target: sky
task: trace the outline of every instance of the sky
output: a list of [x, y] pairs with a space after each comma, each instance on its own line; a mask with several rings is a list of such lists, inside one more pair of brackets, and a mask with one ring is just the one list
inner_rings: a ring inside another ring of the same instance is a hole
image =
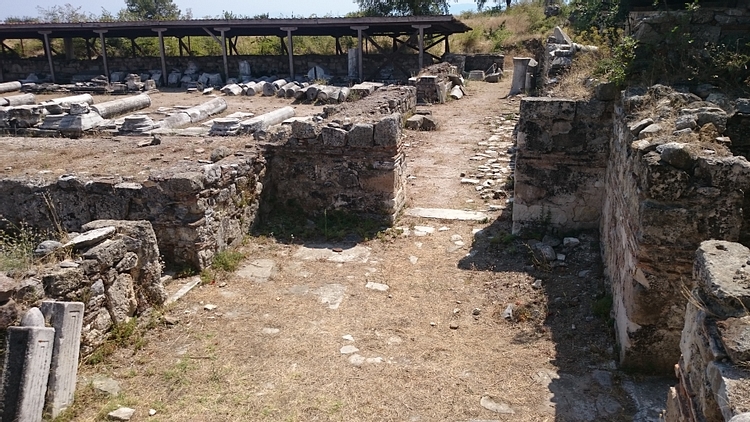
[[[357, 4], [352, 0], [313, 0], [255, 1], [240, 2], [233, 0], [173, 0], [184, 14], [190, 8], [194, 18], [214, 17], [221, 15], [223, 11], [230, 11], [237, 15], [253, 16], [258, 14], [269, 13], [270, 18], [289, 17], [308, 17], [312, 15], [323, 16], [341, 16], [358, 9]], [[102, 15], [102, 7], [114, 15], [125, 6], [125, 0], [27, 0], [10, 7], [0, 8], [0, 20], [10, 17], [39, 16], [38, 8], [50, 8], [58, 4], [62, 5], [68, 3], [82, 12]], [[457, 3], [450, 1], [451, 13], [457, 14], [465, 10], [475, 10], [476, 6], [472, 3]]]

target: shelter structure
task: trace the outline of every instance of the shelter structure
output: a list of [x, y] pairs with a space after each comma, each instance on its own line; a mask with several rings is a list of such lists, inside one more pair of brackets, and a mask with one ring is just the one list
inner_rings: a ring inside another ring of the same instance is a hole
[[[472, 29], [451, 15], [435, 16], [328, 18], [256, 19], [151, 21], [115, 22], [51, 23], [24, 23], [0, 25], [0, 51], [4, 57], [12, 57], [13, 51], [4, 41], [15, 39], [42, 39], [49, 64], [49, 73], [55, 82], [55, 64], [53, 60], [53, 52], [50, 39], [62, 37], [66, 49], [65, 54], [69, 60], [73, 58], [72, 43], [73, 38], [84, 38], [89, 55], [95, 48], [95, 42], [99, 41], [98, 53], [106, 75], [109, 76], [106, 46], [109, 38], [124, 38], [130, 40], [132, 56], [136, 57], [140, 51], [136, 39], [158, 37], [163, 78], [167, 78], [167, 60], [164, 44], [164, 37], [176, 37], [179, 42], [179, 55], [191, 55], [190, 45], [183, 40], [192, 36], [211, 36], [221, 47], [225, 75], [229, 74], [228, 55], [238, 55], [237, 44], [238, 37], [253, 36], [278, 36], [281, 42], [282, 50], [289, 58], [289, 75], [295, 77], [293, 36], [333, 36], [336, 40], [336, 54], [345, 54], [338, 39], [347, 36], [356, 37], [359, 52], [366, 41], [387, 58], [386, 63], [390, 63], [409, 77], [409, 72], [394, 58], [396, 53], [413, 50], [418, 52], [420, 68], [424, 66], [424, 56], [436, 57], [427, 50], [443, 42], [445, 52], [450, 52], [449, 39], [450, 34], [466, 32]], [[363, 73], [362, 54], [358, 54], [358, 80], [367, 79]], [[375, 40], [375, 37], [389, 37], [393, 40], [390, 48]]]

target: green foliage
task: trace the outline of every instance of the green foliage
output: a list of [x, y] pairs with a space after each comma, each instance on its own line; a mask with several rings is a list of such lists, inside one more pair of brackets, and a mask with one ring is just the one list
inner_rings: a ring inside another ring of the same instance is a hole
[[65, 22], [75, 23], [96, 20], [96, 16], [81, 11], [82, 7], [74, 7], [69, 3], [67, 3], [62, 6], [56, 5], [47, 8], [37, 7], [40, 22], [58, 23]]
[[226, 249], [216, 253], [213, 258], [212, 265], [214, 269], [228, 272], [232, 272], [236, 270], [239, 266], [240, 262], [245, 258], [244, 254], [238, 251], [230, 249]]
[[635, 58], [635, 50], [638, 42], [633, 38], [628, 36], [620, 37], [619, 42], [611, 47], [611, 56], [602, 59], [597, 63], [593, 75], [605, 78], [609, 81], [615, 83], [620, 89], [624, 87], [630, 74], [631, 67]]
[[127, 17], [133, 20], [174, 20], [180, 18], [180, 11], [176, 4], [171, 0], [125, 0], [126, 4]]
[[593, 27], [602, 30], [610, 28], [622, 27], [627, 17], [629, 10], [629, 0], [612, 0], [608, 1], [598, 0], [573, 0], [570, 4], [571, 8], [570, 19], [574, 29], [582, 31], [587, 30]]
[[0, 222], [7, 226], [7, 230], [0, 229], [0, 272], [19, 270], [23, 271], [32, 267], [34, 263], [33, 250], [42, 240], [42, 235], [22, 221], [18, 226], [3, 218]]
[[595, 316], [601, 318], [609, 318], [610, 314], [613, 304], [613, 298], [610, 294], [596, 300], [592, 304], [592, 311]]
[[386, 16], [393, 15], [397, 16], [420, 15], [437, 15], [448, 14], [449, 10], [448, 0], [356, 0], [361, 12], [365, 16]]
[[132, 347], [134, 352], [141, 349], [145, 346], [146, 342], [141, 329], [139, 329], [137, 318], [134, 317], [125, 322], [118, 324], [114, 324], [111, 329], [106, 341], [100, 346], [90, 355], [85, 358], [84, 362], [91, 365], [102, 363], [119, 348]]

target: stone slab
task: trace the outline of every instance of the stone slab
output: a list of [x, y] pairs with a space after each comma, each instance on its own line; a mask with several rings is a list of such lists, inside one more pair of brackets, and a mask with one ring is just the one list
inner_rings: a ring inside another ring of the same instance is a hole
[[84, 304], [80, 302], [66, 302], [42, 301], [40, 308], [46, 319], [55, 330], [53, 350], [47, 393], [47, 403], [51, 414], [54, 419], [69, 406], [73, 404], [76, 385], [82, 326], [83, 324]]
[[276, 270], [276, 265], [274, 261], [270, 259], [257, 259], [245, 265], [236, 271], [236, 275], [242, 278], [256, 282], [267, 282]]
[[370, 248], [358, 245], [353, 245], [320, 244], [314, 245], [300, 246], [298, 250], [293, 254], [294, 258], [310, 261], [326, 260], [326, 261], [342, 263], [349, 262], [355, 262], [366, 263], [370, 255]]
[[200, 276], [195, 276], [190, 279], [190, 281], [169, 297], [167, 299], [164, 303], [165, 306], [177, 301], [178, 300], [188, 293], [188, 292], [201, 283]]
[[410, 208], [405, 211], [405, 215], [409, 216], [427, 218], [450, 220], [473, 221], [484, 221], [489, 218], [487, 214], [482, 212], [450, 209], [430, 208]]

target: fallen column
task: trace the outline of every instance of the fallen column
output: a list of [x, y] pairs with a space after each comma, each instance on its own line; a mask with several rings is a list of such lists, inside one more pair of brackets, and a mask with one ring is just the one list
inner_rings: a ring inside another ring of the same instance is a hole
[[288, 97], [288, 91], [297, 86], [295, 82], [289, 82], [281, 87], [278, 92], [276, 96], [281, 97], [283, 98]]
[[151, 103], [150, 97], [146, 94], [141, 94], [93, 105], [90, 107], [103, 118], [109, 118], [113, 117], [134, 111], [150, 107]]
[[61, 105], [69, 105], [73, 103], [86, 103], [90, 105], [94, 103], [93, 97], [89, 94], [81, 94], [78, 95], [53, 99], [43, 102], [42, 105], [54, 104]]
[[2, 395], [3, 405], [2, 422], [16, 421], [29, 422], [42, 420], [44, 405], [55, 334], [55, 328], [46, 328], [44, 318], [39, 308], [31, 308], [24, 316], [20, 325], [7, 328], [6, 346], [2, 384]]
[[308, 87], [307, 86], [306, 95], [308, 101], [312, 101], [316, 100], [317, 97], [319, 92], [323, 86], [317, 84], [313, 84]]
[[0, 83], [0, 93], [5, 93], [12, 92], [20, 90], [22, 86], [21, 82], [17, 81], [14, 81], [10, 82]]
[[[323, 86], [319, 91], [316, 97], [318, 101], [324, 102], [328, 102], [333, 96], [335, 92], [336, 88], [337, 87], [329, 86]], [[337, 99], [339, 97], [336, 97], [336, 101]]]
[[347, 99], [350, 93], [350, 89], [347, 87], [342, 87], [339, 94], [339, 102], [345, 102]]
[[464, 94], [462, 87], [459, 85], [455, 85], [451, 90], [450, 95], [453, 99], [457, 100], [462, 98]]
[[241, 128], [240, 121], [238, 118], [231, 118], [220, 118], [214, 119], [213, 124], [211, 128], [209, 133], [210, 135], [225, 136], [238, 135]]
[[212, 115], [218, 114], [226, 110], [227, 104], [223, 98], [214, 98], [214, 99], [194, 107], [184, 110], [190, 117], [191, 122], [195, 123], [205, 119]]
[[52, 418], [56, 417], [69, 406], [73, 404], [77, 375], [78, 362], [80, 350], [80, 341], [83, 322], [84, 304], [80, 302], [65, 302], [43, 301], [41, 305], [41, 311], [55, 331], [52, 357], [47, 392], [47, 402], [50, 409]]
[[192, 123], [197, 123], [209, 117], [209, 116], [223, 112], [227, 107], [226, 101], [222, 98], [215, 98], [197, 106], [176, 113], [159, 122], [158, 125], [160, 128], [169, 129], [177, 128]]
[[24, 94], [0, 98], [0, 106], [8, 106], [31, 105], [36, 104], [36, 97], [32, 93]]
[[260, 130], [263, 130], [273, 125], [278, 124], [289, 118], [294, 117], [295, 113], [294, 107], [287, 106], [268, 113], [240, 122], [242, 132], [247, 133], [253, 133]]

